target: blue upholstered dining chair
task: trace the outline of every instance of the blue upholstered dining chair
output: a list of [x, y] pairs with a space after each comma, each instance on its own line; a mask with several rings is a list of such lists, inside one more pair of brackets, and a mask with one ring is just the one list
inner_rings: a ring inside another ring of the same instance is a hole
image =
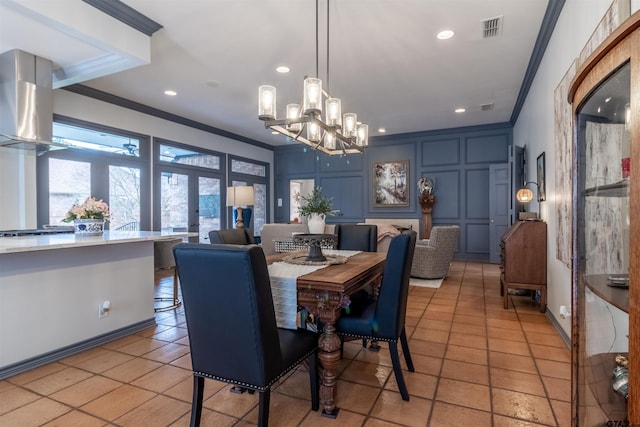
[[377, 300], [356, 300], [347, 308], [342, 311], [341, 316], [336, 323], [336, 331], [339, 335], [388, 342], [395, 377], [403, 400], [409, 401], [409, 396], [400, 363], [397, 345], [398, 340], [400, 340], [408, 370], [413, 373], [414, 368], [409, 349], [405, 328], [405, 319], [410, 275], [416, 240], [416, 231], [406, 231], [391, 240], [388, 251], [379, 295]]
[[319, 404], [317, 374], [317, 334], [303, 329], [292, 330], [277, 328], [269, 277], [265, 257], [261, 247], [254, 245], [247, 246], [208, 244], [180, 244], [173, 249], [178, 268], [190, 345], [194, 383], [191, 418], [191, 426], [198, 426], [200, 422], [205, 378], [226, 382], [259, 392], [259, 426], [268, 426], [270, 391], [276, 381], [303, 361], [308, 359], [312, 410], [318, 410]]
[[377, 252], [377, 226], [368, 224], [336, 224], [334, 232], [338, 237], [337, 249], [342, 250], [353, 250], [369, 252]]
[[213, 230], [209, 231], [209, 239], [211, 244], [236, 244], [240, 245], [255, 244], [255, 240], [250, 230], [246, 228], [239, 228], [235, 229]]
[[[368, 252], [377, 252], [377, 225], [367, 224], [336, 224], [334, 232], [337, 236], [338, 243], [335, 247], [339, 250], [348, 250]], [[354, 301], [363, 299], [367, 300], [373, 297], [373, 289], [368, 289], [374, 285], [370, 284], [365, 288], [360, 290], [350, 297]], [[377, 352], [380, 348], [374, 340], [369, 347]], [[362, 343], [363, 347], [367, 348], [367, 339], [363, 338]]]

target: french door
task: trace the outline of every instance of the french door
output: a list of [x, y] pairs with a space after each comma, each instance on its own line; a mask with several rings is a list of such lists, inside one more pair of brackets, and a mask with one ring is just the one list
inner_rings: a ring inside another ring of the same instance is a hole
[[[254, 190], [254, 202], [252, 206], [252, 216], [249, 224], [245, 224], [245, 227], [250, 228], [256, 238], [258, 238], [264, 224], [268, 222], [269, 203], [268, 205], [269, 196], [268, 192], [269, 176], [268, 164], [250, 159], [233, 156], [229, 156], [229, 186], [253, 186]], [[229, 221], [228, 227], [233, 229], [233, 215], [230, 206], [226, 211], [228, 215]]]
[[219, 230], [226, 219], [224, 210], [221, 206], [221, 196], [222, 180], [219, 173], [190, 170], [182, 167], [160, 166], [156, 171], [156, 191], [154, 215], [154, 229], [165, 231], [186, 231], [199, 233], [198, 242], [203, 243], [208, 242], [208, 233], [212, 230]]

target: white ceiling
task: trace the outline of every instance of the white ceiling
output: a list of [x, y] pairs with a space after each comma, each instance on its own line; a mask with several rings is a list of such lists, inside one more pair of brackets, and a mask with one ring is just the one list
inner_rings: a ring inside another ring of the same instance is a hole
[[[360, 121], [369, 124], [370, 136], [376, 136], [378, 127], [385, 127], [390, 134], [508, 122], [511, 117], [547, 6], [548, 0], [333, 0], [330, 14], [330, 94], [342, 99], [343, 112], [356, 112]], [[315, 1], [308, 0], [123, 0], [127, 5], [164, 26], [151, 37], [151, 63], [82, 82], [87, 86], [242, 136], [273, 145], [286, 144], [284, 137], [271, 135], [257, 118], [257, 87], [263, 83], [277, 86], [278, 112], [281, 117], [286, 103], [301, 102], [303, 76], [315, 74]], [[12, 29], [5, 20], [0, 39], [0, 53], [18, 46], [14, 38], [5, 37], [5, 31], [18, 31], [19, 38], [31, 40], [41, 52], [31, 52], [51, 59], [58, 64], [80, 51], [74, 47], [61, 51], [53, 38], [44, 38], [24, 27]], [[326, 90], [326, 1], [320, 0], [320, 76]], [[482, 20], [503, 16], [502, 32], [496, 38], [482, 39]], [[454, 29], [456, 37], [443, 41], [435, 38], [442, 29]], [[277, 74], [275, 67], [286, 64], [291, 70], [288, 74]], [[116, 25], [114, 19], [105, 15], [104, 26]], [[171, 98], [162, 93], [168, 88], [179, 94]], [[494, 104], [493, 110], [481, 111], [482, 104]], [[458, 107], [467, 108], [464, 114], [453, 113]], [[11, 4], [36, 0], [10, 0]], [[68, 0], [48, 0], [48, 4]]]

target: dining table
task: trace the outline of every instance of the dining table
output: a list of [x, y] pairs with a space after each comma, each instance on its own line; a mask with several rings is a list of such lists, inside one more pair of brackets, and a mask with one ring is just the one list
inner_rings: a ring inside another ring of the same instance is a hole
[[[350, 301], [349, 296], [372, 283], [375, 294], [380, 285], [386, 257], [386, 253], [370, 252], [358, 252], [347, 257], [346, 262], [327, 265], [308, 273], [297, 276], [295, 280], [297, 295], [297, 305], [302, 307], [319, 320], [324, 327], [319, 336], [318, 345], [318, 356], [321, 366], [321, 375], [320, 396], [322, 407], [322, 415], [331, 418], [336, 418], [339, 410], [335, 402], [335, 393], [337, 374], [337, 368], [341, 357], [340, 353], [341, 341], [336, 332], [335, 323], [341, 314], [341, 310], [349, 305]], [[279, 253], [266, 257], [269, 264], [280, 263], [292, 254], [288, 253]]]

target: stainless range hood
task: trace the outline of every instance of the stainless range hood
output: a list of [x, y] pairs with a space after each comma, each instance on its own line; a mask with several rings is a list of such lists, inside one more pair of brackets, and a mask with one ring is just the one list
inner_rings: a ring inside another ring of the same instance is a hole
[[52, 142], [53, 103], [52, 78], [52, 62], [48, 60], [20, 50], [14, 49], [0, 55], [0, 146], [40, 152], [55, 148], [64, 148], [64, 146], [57, 145]]

